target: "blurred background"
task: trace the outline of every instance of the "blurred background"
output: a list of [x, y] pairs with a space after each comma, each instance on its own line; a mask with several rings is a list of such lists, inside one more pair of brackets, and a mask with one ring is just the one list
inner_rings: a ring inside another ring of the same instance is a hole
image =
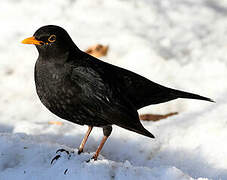
[[[218, 103], [211, 105], [210, 103], [192, 100], [176, 100], [163, 104], [142, 108], [139, 113], [153, 113], [164, 114], [177, 111], [182, 119], [194, 118], [191, 113], [200, 113], [202, 117], [212, 117], [214, 122], [220, 120], [220, 127], [226, 126], [227, 86], [227, 0], [116, 0], [112, 1], [102, 0], [85, 1], [81, 0], [41, 0], [37, 1], [27, 0], [8, 0], [0, 2], [0, 102], [0, 132], [19, 132], [37, 134], [43, 131], [43, 126], [33, 122], [47, 122], [51, 120], [61, 120], [47, 111], [41, 104], [36, 94], [33, 75], [35, 62], [38, 56], [36, 48], [31, 45], [24, 45], [20, 43], [23, 39], [32, 36], [39, 27], [50, 24], [62, 26], [70, 35], [80, 49], [85, 50], [89, 47], [98, 44], [109, 45], [107, 56], [99, 57], [104, 61], [126, 68], [144, 76], [153, 81], [169, 87], [196, 93], [213, 99]], [[193, 172], [195, 176], [201, 174], [186, 168], [187, 173]], [[203, 125], [209, 119], [203, 119]], [[216, 177], [215, 172], [209, 177]], [[208, 114], [214, 109], [212, 116]]]

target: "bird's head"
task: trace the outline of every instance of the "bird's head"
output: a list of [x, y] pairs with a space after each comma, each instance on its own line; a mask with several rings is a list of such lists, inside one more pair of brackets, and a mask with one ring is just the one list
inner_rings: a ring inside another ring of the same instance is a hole
[[58, 26], [52, 25], [48, 25], [40, 28], [36, 31], [32, 37], [27, 38], [22, 41], [23, 44], [34, 44], [38, 50], [40, 56], [49, 58], [50, 56], [51, 58], [64, 56], [65, 54], [69, 53], [70, 50], [74, 48], [75, 50], [76, 46], [66, 31], [62, 28]]

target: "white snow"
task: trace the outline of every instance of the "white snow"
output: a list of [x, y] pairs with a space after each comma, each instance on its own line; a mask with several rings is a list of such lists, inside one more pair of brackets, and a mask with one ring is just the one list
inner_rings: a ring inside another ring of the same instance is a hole
[[[98, 0], [87, 1], [79, 0], [41, 0], [37, 1], [21, 0], [9, 0], [0, 2], [1, 39], [0, 44], [0, 174], [0, 180], [11, 180], [90, 179], [123, 179], [180, 180], [227, 180], [227, 81], [227, 0], [221, 0], [130, 0], [116, 0], [112, 1]], [[115, 126], [111, 136], [102, 150], [98, 161], [86, 163], [96, 149], [102, 137], [102, 130], [98, 128], [94, 129], [85, 147], [85, 152], [81, 155], [73, 154], [69, 160], [65, 154], [51, 165], [50, 161], [55, 155], [55, 151], [60, 148], [76, 151], [88, 127], [79, 126], [60, 119], [48, 111], [40, 102], [35, 92], [33, 74], [34, 64], [38, 54], [34, 46], [26, 46], [19, 42], [25, 38], [31, 36], [40, 27], [49, 24], [54, 24], [62, 26], [67, 30], [77, 45], [82, 49], [97, 43], [107, 44], [111, 47], [108, 55], [103, 60], [134, 71], [156, 82], [170, 87], [200, 94], [214, 99], [217, 103], [181, 99], [158, 105], [151, 106], [141, 109], [139, 113], [165, 113], [178, 111], [179, 115], [157, 122], [143, 122], [144, 126], [157, 137], [153, 140]], [[63, 121], [63, 126], [47, 124], [52, 120]]]

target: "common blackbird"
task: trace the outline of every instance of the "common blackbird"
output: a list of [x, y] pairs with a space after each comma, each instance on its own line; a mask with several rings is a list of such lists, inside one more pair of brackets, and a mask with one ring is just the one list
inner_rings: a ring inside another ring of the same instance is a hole
[[199, 95], [168, 88], [153, 82], [133, 72], [104, 62], [82, 51], [76, 46], [67, 32], [61, 27], [53, 25], [48, 25], [40, 28], [35, 32], [33, 36], [22, 41], [25, 44], [34, 44], [39, 52], [39, 55], [35, 65], [35, 81], [37, 93], [42, 103], [53, 113], [63, 119], [82, 125], [88, 125], [88, 130], [78, 150], [78, 155], [82, 152], [88, 137], [93, 127], [102, 127], [104, 136], [96, 152], [92, 158], [96, 160], [105, 142], [111, 133], [113, 124], [148, 137], [154, 138], [154, 135], [144, 128], [139, 119], [137, 110], [148, 105], [161, 103], [180, 98], [186, 98], [204, 100], [213, 102], [213, 100]]

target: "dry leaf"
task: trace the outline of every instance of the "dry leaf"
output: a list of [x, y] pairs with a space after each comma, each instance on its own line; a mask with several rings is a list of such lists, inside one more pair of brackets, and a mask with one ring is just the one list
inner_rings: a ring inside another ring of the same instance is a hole
[[159, 120], [168, 118], [170, 116], [176, 115], [179, 113], [177, 112], [172, 112], [174, 113], [169, 113], [164, 115], [156, 114], [143, 114], [139, 116], [140, 120], [149, 121], [158, 121]]
[[99, 44], [92, 46], [88, 48], [85, 52], [97, 58], [104, 56], [106, 56], [107, 52], [109, 47], [108, 46], [100, 45], [102, 44]]
[[61, 125], [63, 125], [63, 123], [59, 121], [49, 121], [48, 124]]

